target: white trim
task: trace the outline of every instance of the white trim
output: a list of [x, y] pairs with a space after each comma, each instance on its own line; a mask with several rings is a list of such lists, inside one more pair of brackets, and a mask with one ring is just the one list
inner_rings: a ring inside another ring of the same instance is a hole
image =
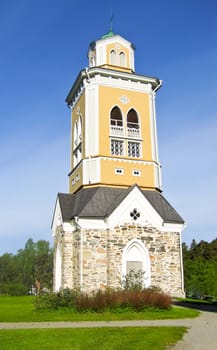
[[85, 185], [93, 183], [97, 183], [101, 181], [101, 175], [100, 158], [94, 157], [89, 157], [85, 159], [84, 158], [82, 162], [83, 168], [82, 175], [83, 173], [83, 184]]
[[141, 164], [148, 165], [155, 165], [157, 164], [153, 161], [148, 161], [142, 160], [138, 158], [132, 159], [133, 158], [129, 159], [125, 159], [112, 157], [99, 157], [99, 159], [111, 161], [125, 163]]
[[84, 139], [85, 145], [85, 154], [84, 156], [86, 157], [90, 156], [94, 154], [98, 154], [99, 150], [99, 136], [98, 138], [99, 132], [99, 98], [98, 94], [99, 90], [97, 85], [93, 84], [89, 84], [86, 86], [85, 101], [85, 141]]
[[179, 252], [180, 250], [180, 258], [181, 274], [181, 289], [184, 296], [185, 296], [184, 283], [184, 271], [183, 260], [182, 245], [182, 236], [180, 231], [179, 234], [180, 248]]
[[59, 200], [57, 197], [56, 204], [54, 210], [53, 219], [51, 227], [53, 237], [55, 237], [56, 233], [56, 228], [61, 225], [63, 224], [63, 222], [61, 210]]
[[156, 164], [154, 164], [154, 177], [155, 187], [156, 187], [160, 189], [162, 189], [162, 184], [161, 173], [161, 169], [160, 165]]
[[58, 243], [56, 247], [55, 256], [55, 260], [54, 281], [54, 291], [57, 292], [61, 289], [62, 285], [62, 256], [61, 252], [60, 243]]
[[96, 75], [92, 78], [90, 78], [90, 84], [97, 84], [101, 86], [106, 86], [132, 91], [142, 92], [146, 93], [150, 93], [151, 91], [151, 84], [148, 84], [145, 80], [145, 82], [136, 81], [135, 83], [134, 81], [121, 79], [121, 77], [115, 78], [111, 76], [105, 77], [106, 76]]
[[158, 142], [157, 135], [156, 116], [156, 104], [155, 100], [156, 94], [155, 92], [150, 92], [149, 96], [150, 114], [150, 119], [151, 137], [152, 154], [152, 158], [157, 162], [159, 161], [158, 152]]

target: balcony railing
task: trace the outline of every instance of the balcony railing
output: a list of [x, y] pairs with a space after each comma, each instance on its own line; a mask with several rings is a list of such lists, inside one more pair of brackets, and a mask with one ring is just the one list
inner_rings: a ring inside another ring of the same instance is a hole
[[120, 126], [110, 125], [110, 134], [113, 136], [123, 136], [124, 134], [124, 130], [123, 126]]
[[140, 137], [140, 129], [136, 128], [134, 128], [128, 127], [127, 130], [127, 136], [130, 137]]
[[128, 122], [127, 125], [127, 129], [125, 134], [123, 124], [119, 122], [121, 121], [111, 119], [110, 130], [110, 135], [113, 136], [124, 136], [136, 138], [140, 137], [140, 130], [139, 125], [138, 123]]

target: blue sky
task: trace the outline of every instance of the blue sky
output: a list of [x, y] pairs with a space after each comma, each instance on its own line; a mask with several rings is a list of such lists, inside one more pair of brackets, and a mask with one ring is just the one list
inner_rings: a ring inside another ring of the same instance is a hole
[[185, 219], [188, 225], [183, 234], [183, 240], [189, 244], [192, 239], [210, 241], [217, 237], [217, 208], [216, 204], [217, 192], [217, 57], [217, 4], [215, 0], [167, 0], [143, 1], [135, 0], [131, 3], [122, 0], [106, 1], [40, 0], [36, 1], [28, 0], [2, 0], [0, 4], [0, 153], [0, 220], [0, 254], [7, 252], [14, 253], [24, 245], [28, 238], [52, 240], [50, 226], [57, 192], [68, 192], [68, 184], [70, 132], [70, 113], [64, 102], [65, 98], [79, 71], [87, 66], [87, 49], [90, 42], [99, 38], [108, 31], [111, 6], [114, 14], [113, 30], [133, 43], [136, 47], [135, 60], [137, 73], [157, 77], [163, 80], [163, 86], [157, 93], [157, 117], [159, 152], [162, 167], [164, 195]]

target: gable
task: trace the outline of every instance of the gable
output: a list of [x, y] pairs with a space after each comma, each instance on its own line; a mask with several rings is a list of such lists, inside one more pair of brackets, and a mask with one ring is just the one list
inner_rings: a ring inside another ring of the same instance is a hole
[[135, 186], [115, 209], [111, 214], [108, 219], [109, 226], [113, 226], [120, 225], [128, 223], [137, 224], [144, 226], [161, 227], [163, 223], [163, 219], [152, 205], [147, 199], [144, 195], [142, 191], [136, 186]]

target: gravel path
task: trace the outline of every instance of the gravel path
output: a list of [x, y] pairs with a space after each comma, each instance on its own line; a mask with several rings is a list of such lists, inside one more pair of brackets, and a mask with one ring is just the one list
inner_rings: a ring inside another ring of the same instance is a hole
[[18, 329], [51, 328], [94, 328], [99, 327], [97, 328], [104, 327], [136, 327], [159, 326], [175, 326], [173, 325], [191, 327], [192, 319], [180, 319], [178, 320], [149, 320], [115, 321], [93, 321], [71, 322], [41, 322], [19, 323], [0, 323], [0, 329]]
[[183, 340], [178, 342], [175, 347], [171, 348], [174, 350], [217, 350], [217, 315], [215, 312], [211, 312], [203, 311], [198, 318], [192, 319], [192, 323], [190, 326], [190, 328], [184, 337]]
[[93, 322], [95, 321], [81, 322], [40, 322], [18, 323], [0, 323], [0, 329], [18, 329], [51, 328], [83, 328], [106, 327], [137, 327], [160, 326], [184, 326], [188, 328], [188, 332], [185, 334], [184, 338], [175, 345], [171, 350], [217, 350], [217, 308], [206, 311], [202, 311], [199, 317], [192, 319], [161, 320], [148, 320], [126, 321], [101, 321]]

